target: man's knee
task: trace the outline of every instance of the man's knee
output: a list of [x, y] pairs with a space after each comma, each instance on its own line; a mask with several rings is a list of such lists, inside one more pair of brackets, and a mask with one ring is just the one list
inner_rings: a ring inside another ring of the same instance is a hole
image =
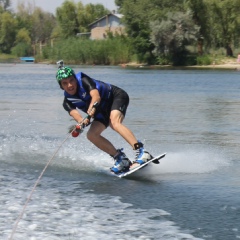
[[122, 123], [118, 121], [112, 121], [111, 124], [112, 129], [116, 131], [121, 127]]
[[96, 134], [93, 133], [93, 131], [88, 131], [87, 134], [87, 139], [92, 142], [92, 140], [93, 142], [95, 138], [96, 140]]

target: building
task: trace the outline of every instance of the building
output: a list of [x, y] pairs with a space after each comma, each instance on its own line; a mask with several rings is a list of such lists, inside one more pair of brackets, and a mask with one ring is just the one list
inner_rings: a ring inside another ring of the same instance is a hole
[[115, 12], [111, 13], [110, 13], [103, 17], [95, 21], [89, 25], [90, 30], [91, 32], [90, 37], [92, 40], [99, 39], [104, 39], [107, 37], [107, 33], [110, 32], [114, 34], [118, 33], [119, 34], [123, 34], [124, 32], [124, 26], [121, 22], [121, 18], [124, 16], [121, 14], [115, 14]]

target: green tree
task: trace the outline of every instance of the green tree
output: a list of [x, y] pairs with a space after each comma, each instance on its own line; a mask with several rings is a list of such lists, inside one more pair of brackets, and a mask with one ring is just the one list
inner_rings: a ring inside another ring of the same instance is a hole
[[156, 20], [156, 19], [160, 20], [165, 17], [166, 17], [169, 12], [182, 12], [186, 11], [186, 6], [185, 1], [187, 0], [160, 0], [162, 1], [156, 0], [151, 0], [151, 16], [152, 20]]
[[62, 33], [62, 29], [61, 29], [60, 25], [57, 24], [53, 29], [51, 35], [51, 37], [49, 38], [54, 39], [59, 39], [60, 38]]
[[187, 51], [186, 50], [186, 46], [192, 43], [198, 39], [199, 31], [199, 27], [193, 22], [192, 15], [190, 12], [185, 13], [181, 12], [176, 12], [172, 13], [168, 13], [167, 19], [161, 21], [161, 22], [157, 20], [150, 23], [151, 29], [152, 30], [151, 37], [152, 42], [155, 46], [155, 51], [154, 49], [155, 54], [159, 57], [169, 55], [174, 65], [183, 65], [184, 63]]
[[79, 30], [78, 29], [79, 27], [77, 15], [77, 9], [76, 4], [72, 1], [70, 1], [66, 0], [62, 5], [62, 6], [57, 8], [56, 13], [57, 21], [61, 28], [61, 35], [65, 38], [71, 37], [72, 36], [76, 36]]
[[12, 55], [19, 56], [17, 57], [27, 56], [31, 56], [32, 54], [32, 49], [31, 45], [29, 45], [23, 42], [19, 43], [11, 49], [11, 50]]
[[43, 11], [41, 8], [37, 7], [34, 11], [32, 15], [32, 22], [31, 37], [34, 42], [45, 42], [49, 39], [51, 38], [52, 31], [56, 25], [56, 20], [54, 16], [50, 13]]
[[192, 17], [195, 24], [199, 26], [200, 30], [199, 28], [198, 47], [198, 54], [201, 55], [203, 54], [203, 51], [204, 41], [206, 45], [209, 46], [211, 41], [210, 38], [210, 34], [209, 30], [211, 26], [210, 26], [209, 22], [209, 18], [206, 16], [210, 15], [210, 12], [204, 0], [187, 0], [186, 3], [187, 8], [189, 8], [192, 12]]
[[11, 49], [11, 53], [19, 57], [23, 56], [27, 56], [32, 55], [32, 51], [31, 40], [29, 32], [26, 28], [23, 28], [19, 30], [16, 36], [15, 46]]
[[50, 38], [52, 31], [52, 30], [56, 25], [56, 19], [53, 14], [43, 11], [42, 9], [31, 4], [25, 5], [24, 3], [20, 3], [18, 6], [18, 10], [16, 14], [16, 18], [18, 23], [18, 29], [20, 29], [24, 28], [28, 30], [30, 34], [32, 41], [33, 42], [44, 41], [49, 38]]
[[185, 8], [183, 4], [184, 0], [160, 0], [162, 1], [156, 0], [122, 0], [124, 1], [119, 0], [114, 2], [119, 6], [119, 11], [124, 15], [123, 19], [124, 25], [125, 23], [127, 33], [131, 40], [133, 48], [139, 57], [139, 61], [146, 60], [149, 64], [154, 58], [152, 52], [154, 48], [154, 44], [150, 40], [151, 31], [150, 26], [150, 22], [156, 20], [160, 21], [165, 18], [168, 12], [180, 11]]
[[29, 44], [31, 44], [31, 40], [29, 32], [26, 28], [24, 28], [20, 29], [17, 33], [15, 43], [17, 44], [23, 42]]
[[95, 21], [95, 20], [100, 18], [108, 14], [110, 12], [101, 4], [95, 4], [97, 5], [92, 4], [88, 4], [84, 6], [82, 3], [83, 2], [79, 2], [77, 6], [77, 14], [79, 26], [79, 32], [88, 32], [89, 30], [89, 29], [88, 25]]
[[232, 47], [235, 39], [239, 39], [240, 35], [240, 28], [239, 30], [240, 22], [239, 10], [240, 8], [240, 0], [220, 0], [222, 1], [214, 0], [205, 0], [208, 6], [211, 11], [211, 15], [208, 20], [211, 25], [211, 39], [215, 46], [222, 47], [226, 48], [226, 56], [233, 56], [233, 52]]
[[27, 6], [24, 2], [20, 2], [17, 6], [16, 18], [18, 26], [17, 28], [20, 29], [24, 28], [28, 30], [31, 36], [32, 22], [32, 15], [34, 10], [34, 6], [31, 4], [29, 2]]
[[126, 31], [128, 36], [131, 40], [131, 44], [133, 48], [135, 53], [138, 55], [139, 61], [145, 61], [150, 62], [153, 58], [152, 51], [154, 47], [150, 40], [150, 35], [151, 31], [149, 25], [150, 18], [150, 14], [146, 14], [146, 9], [151, 11], [151, 0], [127, 0], [129, 1], [124, 1], [122, 7], [120, 11], [124, 14], [123, 21], [126, 27]]
[[108, 11], [102, 4], [88, 4], [84, 6], [81, 1], [76, 4], [72, 1], [66, 0], [62, 5], [61, 7], [57, 8], [56, 14], [57, 18], [58, 25], [60, 26], [61, 31], [61, 35], [65, 38], [71, 37], [75, 37], [77, 33], [82, 32], [88, 32], [89, 30], [89, 24], [98, 19], [104, 16], [109, 13], [109, 9]]
[[0, 6], [2, 6], [4, 10], [8, 10], [6, 9], [9, 8], [11, 5], [11, 0], [0, 0]]
[[4, 53], [10, 53], [11, 47], [12, 47], [15, 40], [16, 32], [17, 22], [13, 15], [9, 12], [5, 11], [0, 16], [0, 51]]
[[85, 12], [85, 8], [82, 2], [81, 1], [77, 3], [77, 16], [79, 27], [79, 32], [88, 32], [88, 23]]
[[123, 5], [124, 0], [115, 0], [115, 5], [119, 7], [120, 9]]

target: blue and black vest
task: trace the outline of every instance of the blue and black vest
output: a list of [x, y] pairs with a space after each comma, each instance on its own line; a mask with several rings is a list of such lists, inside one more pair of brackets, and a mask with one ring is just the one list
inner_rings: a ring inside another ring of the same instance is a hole
[[[84, 112], [86, 113], [88, 109], [89, 105], [91, 101], [91, 97], [90, 95], [83, 86], [81, 78], [81, 72], [79, 72], [76, 76], [78, 86], [78, 90], [77, 94], [73, 95], [68, 94], [65, 90], [64, 93], [65, 97], [75, 106], [80, 109]], [[92, 79], [95, 83], [96, 84], [96, 88], [99, 92], [101, 98], [100, 107], [102, 110], [106, 106], [109, 101], [111, 97], [112, 93], [111, 85], [98, 80]]]

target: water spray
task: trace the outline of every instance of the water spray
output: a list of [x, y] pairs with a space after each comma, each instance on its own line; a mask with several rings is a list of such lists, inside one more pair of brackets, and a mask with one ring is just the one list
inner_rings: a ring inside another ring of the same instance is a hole
[[22, 218], [28, 204], [31, 199], [33, 194], [43, 175], [46, 170], [51, 163], [58, 152], [63, 145], [71, 135], [74, 137], [75, 137], [73, 133], [73, 132], [77, 132], [78, 133], [77, 137], [80, 134], [87, 125], [85, 125], [85, 121], [86, 119], [90, 120], [91, 116], [89, 115], [87, 115], [82, 121], [73, 127], [72, 128], [70, 132], [70, 129], [67, 136], [64, 140], [56, 150], [53, 155], [49, 160], [42, 171], [34, 185], [34, 186], [27, 199], [20, 214], [15, 223], [10, 236], [9, 240], [12, 240], [15, 233], [17, 229], [19, 223]]

